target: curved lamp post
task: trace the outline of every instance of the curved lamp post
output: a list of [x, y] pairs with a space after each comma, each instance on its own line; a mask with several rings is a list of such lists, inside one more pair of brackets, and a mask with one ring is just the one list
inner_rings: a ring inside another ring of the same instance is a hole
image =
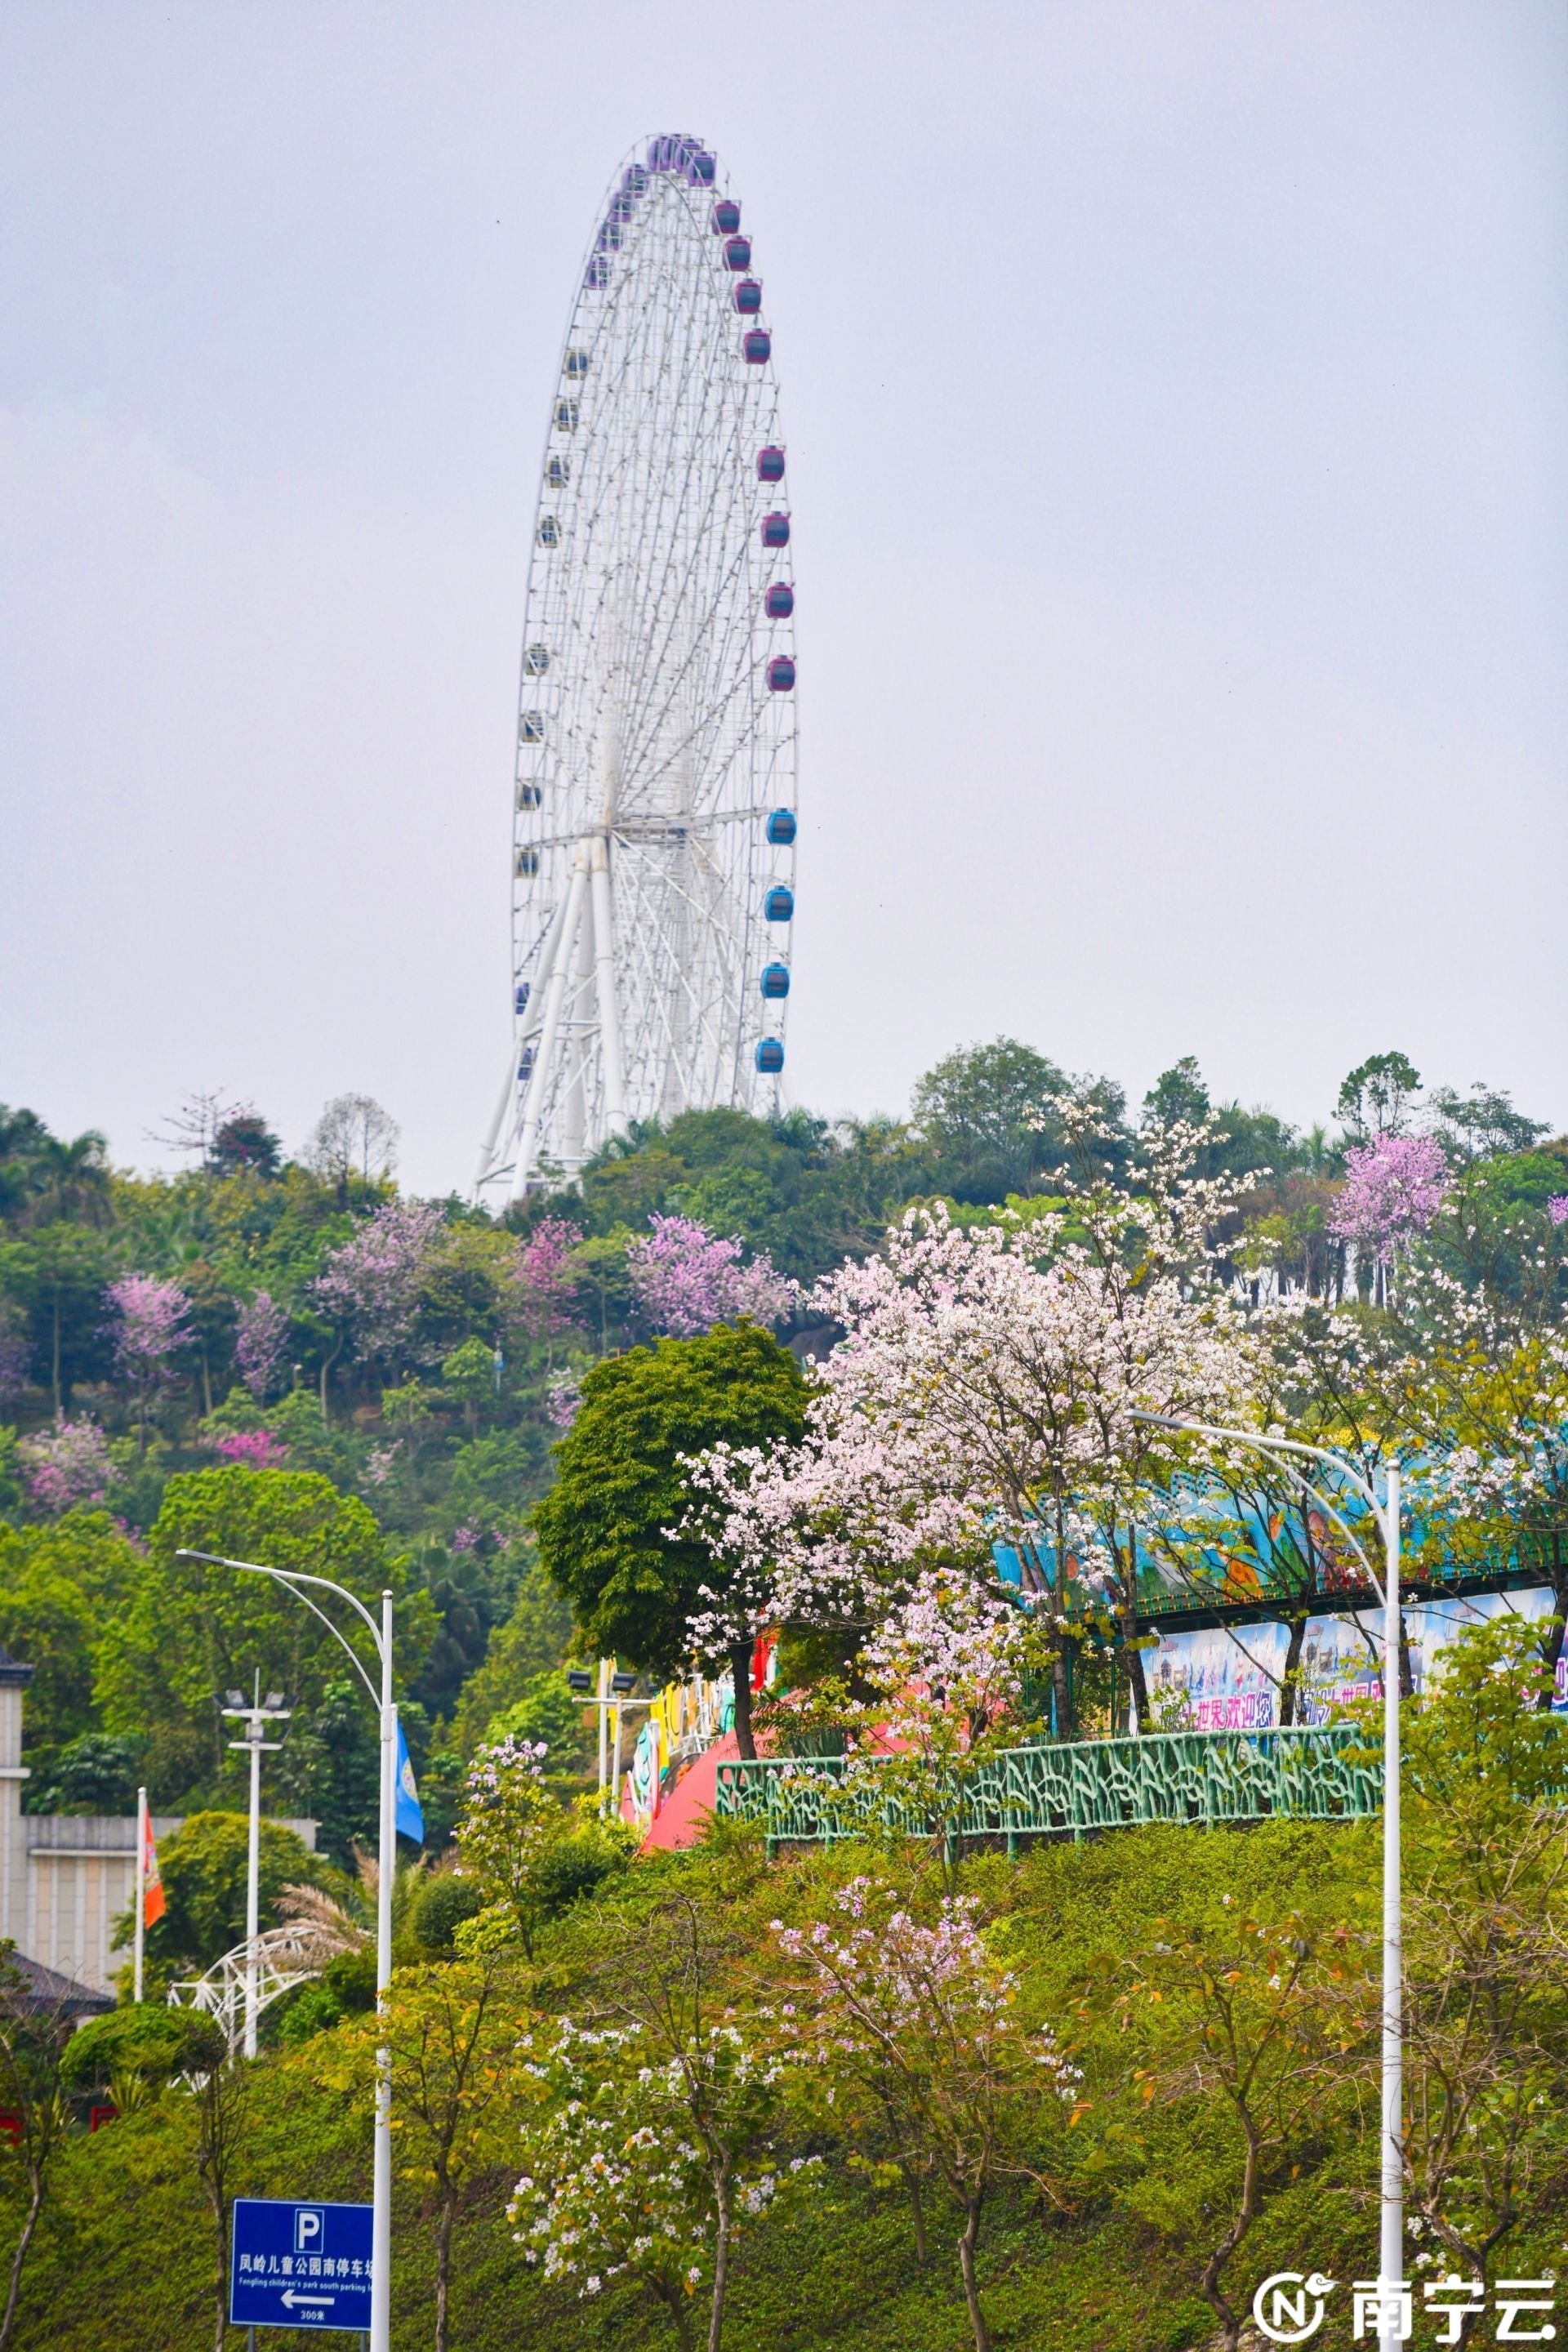
[[[268, 1577], [291, 1592], [325, 1624], [346, 1653], [378, 1713], [380, 1734], [379, 1841], [377, 1906], [377, 2006], [384, 2010], [392, 1952], [392, 1890], [395, 1866], [397, 1711], [393, 1700], [393, 1593], [384, 1589], [380, 1627], [363, 1603], [345, 1588], [325, 1578], [182, 1548], [176, 1556]], [[370, 2352], [390, 2352], [391, 2124], [391, 2050], [378, 2049], [374, 2123]], [[379, 1695], [356, 1650], [330, 1615], [302, 1588], [315, 1587], [345, 1601], [363, 1622], [375, 1646], [381, 1671]]]
[[[1133, 1412], [1135, 1421], [1204, 1439], [1240, 1444], [1280, 1463], [1333, 1521], [1361, 1560], [1384, 1611], [1384, 1812], [1381, 2154], [1379, 2337], [1386, 2341], [1401, 2340], [1397, 2319], [1403, 2280], [1403, 1982], [1400, 1850], [1400, 1668], [1402, 1629], [1398, 1593], [1400, 1569], [1400, 1473], [1390, 1466], [1382, 1504], [1368, 1478], [1353, 1462], [1337, 1450], [1298, 1441], [1144, 1412]], [[1382, 1578], [1342, 1513], [1290, 1458], [1304, 1457], [1330, 1465], [1367, 1507], [1384, 1541], [1384, 1571]]]

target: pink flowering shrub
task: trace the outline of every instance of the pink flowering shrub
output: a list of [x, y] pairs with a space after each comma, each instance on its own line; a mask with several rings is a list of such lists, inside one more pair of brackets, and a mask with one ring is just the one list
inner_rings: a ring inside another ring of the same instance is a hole
[[76, 1506], [102, 1504], [115, 1477], [107, 1440], [100, 1427], [89, 1420], [76, 1422], [62, 1421], [51, 1431], [21, 1440], [18, 1447], [28, 1499], [34, 1508], [56, 1517]]
[[695, 1337], [719, 1324], [744, 1318], [767, 1327], [792, 1312], [800, 1286], [777, 1270], [765, 1252], [742, 1264], [740, 1240], [717, 1236], [695, 1219], [654, 1214], [649, 1234], [627, 1245], [626, 1265], [633, 1297], [644, 1319], [655, 1331], [679, 1338]]
[[1554, 1226], [1560, 1226], [1568, 1222], [1568, 1193], [1550, 1197], [1546, 1204], [1548, 1216]]
[[1371, 1246], [1380, 1265], [1390, 1266], [1399, 1247], [1428, 1230], [1451, 1185], [1442, 1146], [1430, 1137], [1383, 1135], [1365, 1146], [1348, 1151], [1346, 1181], [1330, 1215], [1330, 1230], [1337, 1238]]
[[273, 1433], [264, 1430], [230, 1433], [216, 1441], [214, 1451], [224, 1461], [258, 1470], [280, 1466], [287, 1459], [288, 1449]]
[[570, 1371], [563, 1371], [554, 1375], [547, 1384], [544, 1409], [546, 1416], [552, 1425], [564, 1433], [574, 1426], [582, 1402], [581, 1386], [577, 1375]]
[[113, 1338], [116, 1365], [135, 1393], [140, 1440], [144, 1445], [147, 1407], [171, 1379], [173, 1356], [193, 1338], [187, 1321], [191, 1302], [176, 1283], [143, 1274], [132, 1274], [109, 1286], [104, 1295], [110, 1310], [109, 1328]]

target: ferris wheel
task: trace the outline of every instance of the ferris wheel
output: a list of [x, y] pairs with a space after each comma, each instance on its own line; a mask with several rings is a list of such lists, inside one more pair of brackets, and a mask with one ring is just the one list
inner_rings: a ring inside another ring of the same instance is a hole
[[580, 278], [552, 404], [533, 533], [521, 665], [512, 857], [512, 1036], [477, 1185], [507, 1185], [512, 1200], [550, 1177], [569, 1177], [628, 1124], [722, 1105], [754, 1110], [778, 1108], [791, 975], [796, 749], [792, 541], [777, 390], [751, 241], [711, 153], [694, 137], [656, 137], [613, 180]]

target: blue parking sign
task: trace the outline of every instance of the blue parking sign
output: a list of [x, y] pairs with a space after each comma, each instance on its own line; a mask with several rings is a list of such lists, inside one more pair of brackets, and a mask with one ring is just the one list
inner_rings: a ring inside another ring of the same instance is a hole
[[373, 2208], [370, 2204], [236, 2199], [233, 2209], [229, 2317], [231, 2326], [362, 2330], [369, 2327], [372, 2282]]

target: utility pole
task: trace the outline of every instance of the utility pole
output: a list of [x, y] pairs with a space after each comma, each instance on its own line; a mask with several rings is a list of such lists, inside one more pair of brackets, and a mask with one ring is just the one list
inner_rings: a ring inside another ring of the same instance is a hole
[[244, 1738], [226, 1743], [232, 1751], [249, 1754], [250, 1768], [247, 1910], [246, 2017], [243, 2049], [245, 2057], [254, 2059], [257, 2052], [258, 1988], [255, 1947], [258, 1932], [258, 1896], [261, 1755], [279, 1750], [282, 1742], [267, 1740], [264, 1728], [268, 1723], [288, 1720], [292, 1710], [283, 1706], [283, 1694], [272, 1690], [261, 1700], [258, 1668], [256, 1673], [253, 1703], [247, 1706], [239, 1691], [229, 1689], [222, 1714], [226, 1718], [238, 1718], [247, 1725]]

